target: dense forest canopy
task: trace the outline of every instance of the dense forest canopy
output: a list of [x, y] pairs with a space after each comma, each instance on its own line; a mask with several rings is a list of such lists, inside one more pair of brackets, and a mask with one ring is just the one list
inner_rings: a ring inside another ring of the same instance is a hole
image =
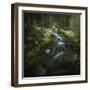
[[63, 14], [39, 13], [26, 13], [25, 11], [23, 18], [24, 16], [24, 76], [26, 77], [33, 76], [37, 76], [58, 75], [67, 75], [80, 74], [80, 15], [74, 14], [71, 15], [67, 14]]

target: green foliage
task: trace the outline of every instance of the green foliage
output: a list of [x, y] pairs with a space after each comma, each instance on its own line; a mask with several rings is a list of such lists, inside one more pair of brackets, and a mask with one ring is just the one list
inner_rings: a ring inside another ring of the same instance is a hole
[[47, 42], [48, 43], [52, 38], [51, 39], [52, 35], [52, 30], [50, 28], [46, 28], [44, 35], [44, 40], [43, 38], [44, 42]]
[[71, 30], [67, 30], [61, 29], [61, 31], [66, 38], [67, 38], [72, 42], [79, 43], [79, 38], [80, 40], [79, 36], [79, 33], [74, 32], [76, 31]]

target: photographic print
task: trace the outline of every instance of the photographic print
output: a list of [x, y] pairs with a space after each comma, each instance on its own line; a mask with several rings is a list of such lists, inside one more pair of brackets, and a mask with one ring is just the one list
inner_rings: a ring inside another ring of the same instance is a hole
[[86, 38], [87, 30], [87, 8], [85, 7], [77, 7], [61, 6], [47, 5], [31, 4], [27, 4], [17, 3], [12, 5], [12, 23], [13, 21], [12, 28], [12, 77], [12, 86], [27, 86], [32, 85], [30, 86], [39, 85], [49, 85], [67, 83], [78, 83], [87, 82], [87, 36]]
[[60, 14], [50, 13], [44, 12], [46, 13], [34, 12], [23, 12], [24, 14], [24, 51], [24, 77], [30, 77], [45, 76], [49, 76], [66, 75], [76, 75], [80, 74], [80, 15], [70, 14], [66, 14], [62, 13]]

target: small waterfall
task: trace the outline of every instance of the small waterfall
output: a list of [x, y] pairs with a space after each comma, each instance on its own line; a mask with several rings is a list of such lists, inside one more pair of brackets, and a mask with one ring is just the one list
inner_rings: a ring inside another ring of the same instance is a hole
[[64, 52], [63, 50], [57, 50], [61, 48], [61, 49], [65, 49], [65, 42], [63, 37], [59, 34], [58, 33], [57, 31], [59, 30], [56, 28], [53, 33], [55, 39], [54, 40], [56, 48], [56, 53], [53, 58], [55, 60], [58, 58], [60, 58], [61, 61], [62, 56], [63, 58]]
[[58, 35], [57, 30], [56, 28], [53, 32], [54, 38], [54, 42], [59, 46], [63, 46], [61, 47], [65, 46], [64, 38], [59, 34]]
[[[65, 48], [65, 42], [63, 37], [59, 34], [58, 33], [57, 31], [59, 30], [56, 28], [52, 31], [54, 32], [52, 33], [54, 37], [53, 36], [53, 40], [52, 44], [53, 42], [53, 47], [51, 48], [47, 48], [45, 52], [47, 54], [52, 58], [55, 60], [59, 57], [59, 58], [63, 56], [64, 54], [63, 48], [64, 50]], [[63, 50], [58, 50], [61, 49]]]

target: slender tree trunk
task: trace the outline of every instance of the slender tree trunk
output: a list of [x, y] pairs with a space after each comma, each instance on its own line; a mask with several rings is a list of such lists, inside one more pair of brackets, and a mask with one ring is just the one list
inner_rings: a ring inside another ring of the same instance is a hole
[[52, 24], [52, 22], [51, 24], [52, 20], [52, 16], [50, 14], [50, 28]]
[[41, 15], [42, 19], [42, 28], [44, 34], [44, 15], [43, 14]]

